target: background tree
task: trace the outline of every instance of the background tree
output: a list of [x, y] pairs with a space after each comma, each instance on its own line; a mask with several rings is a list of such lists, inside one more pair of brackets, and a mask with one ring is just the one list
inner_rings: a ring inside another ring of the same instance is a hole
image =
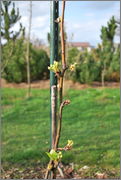
[[75, 73], [75, 78], [74, 76], [75, 81], [77, 78], [80, 83], [85, 83], [89, 84], [96, 80], [96, 78], [98, 75], [98, 67], [96, 63], [94, 57], [93, 59], [93, 54], [92, 52], [88, 52], [86, 49], [84, 52], [80, 52], [78, 56], [77, 57], [77, 67]]
[[40, 39], [34, 36], [33, 36], [31, 40], [32, 44], [37, 48], [39, 48], [44, 45], [43, 41]]
[[[16, 10], [15, 7], [15, 3], [12, 4], [13, 6], [11, 10], [11, 1], [2, 1], [1, 16], [1, 35], [4, 40], [6, 40], [6, 43], [9, 43], [10, 48], [8, 52], [7, 53], [7, 57], [6, 59], [2, 58], [1, 72], [3, 73], [5, 68], [10, 60], [12, 56], [15, 49], [14, 50], [15, 41], [20, 35], [22, 33], [24, 37], [25, 32], [25, 28], [23, 28], [21, 23], [20, 22], [20, 27], [18, 31], [16, 32], [10, 29], [20, 20], [21, 17], [19, 13], [19, 9]], [[2, 45], [2, 48], [4, 45], [6, 44]]]
[[30, 1], [29, 17], [29, 22], [28, 31], [27, 46], [26, 58], [27, 70], [27, 77], [28, 91], [27, 96], [30, 97], [31, 85], [30, 69], [30, 38], [31, 28], [32, 14], [32, 1]]
[[120, 66], [119, 59], [120, 55], [119, 51], [119, 47], [116, 46], [114, 42], [114, 38], [116, 34], [117, 24], [116, 25], [116, 21], [113, 16], [106, 25], [108, 26], [102, 26], [101, 31], [101, 35], [100, 35], [102, 42], [101, 44], [98, 44], [98, 47], [94, 49], [92, 49], [89, 53], [87, 50], [80, 52], [76, 48], [72, 48], [68, 50], [68, 60], [67, 58], [68, 64], [77, 62], [77, 64], [76, 68], [74, 72], [69, 72], [66, 77], [71, 80], [80, 82], [81, 83], [91, 83], [94, 81], [100, 81], [102, 82], [102, 86], [104, 86], [104, 82], [105, 80], [110, 81], [119, 81], [119, 64]]
[[117, 25], [117, 29], [116, 34], [118, 36], [120, 36], [120, 19], [117, 19], [116, 21]]
[[106, 78], [107, 78], [108, 82], [109, 80], [112, 81], [118, 81], [119, 83], [120, 79], [120, 46], [118, 46], [117, 49], [116, 49], [114, 54], [113, 55], [112, 60], [109, 67]]
[[10, 29], [20, 20], [21, 17], [19, 13], [19, 9], [17, 7], [17, 11], [15, 8], [15, 4], [13, 1], [12, 6], [13, 6], [12, 9], [10, 8], [11, 4], [11, 1], [2, 1], [1, 15], [2, 19], [1, 17], [2, 20], [1, 25], [1, 34], [2, 38], [8, 41], [11, 39], [15, 40], [20, 34], [23, 29], [22, 25], [20, 22], [20, 27], [18, 31], [16, 32]]
[[117, 25], [116, 35], [119, 37], [120, 35], [120, 10], [117, 15], [115, 17]]
[[116, 26], [116, 21], [113, 16], [109, 21], [110, 22], [108, 22], [106, 27], [102, 26], [101, 30], [101, 34], [100, 36], [102, 40], [102, 45], [101, 45], [97, 48], [100, 48], [95, 52], [98, 52], [98, 55], [97, 56], [99, 57], [100, 63], [99, 61], [101, 68], [101, 76], [102, 86], [104, 86], [104, 84], [106, 73], [107, 72], [112, 60], [113, 55], [115, 51], [114, 42], [114, 37], [116, 32], [117, 24]]
[[[1, 76], [9, 82], [21, 83], [22, 82], [27, 82], [26, 63], [25, 59], [26, 49], [26, 41], [22, 41], [24, 40], [21, 38], [20, 38], [16, 40], [15, 46], [15, 50], [10, 60], [4, 70], [3, 76]], [[44, 79], [48, 79], [49, 77], [49, 72], [47, 68], [49, 64], [49, 58], [45, 50], [35, 48], [30, 42], [30, 61], [31, 77], [31, 81]], [[5, 59], [5, 61], [8, 57], [7, 53], [8, 55], [11, 45], [11, 41], [8, 42], [10, 43], [5, 44], [3, 48], [2, 49], [3, 59]]]
[[[68, 55], [67, 60], [68, 65], [70, 65], [76, 63], [77, 63], [77, 57], [79, 54], [80, 51], [76, 48], [75, 47], [68, 49], [67, 55], [68, 53], [67, 57]], [[75, 72], [67, 71], [65, 77], [67, 78], [65, 79], [70, 79], [74, 81], [76, 81], [76, 79]], [[77, 68], [76, 69], [77, 71]]]

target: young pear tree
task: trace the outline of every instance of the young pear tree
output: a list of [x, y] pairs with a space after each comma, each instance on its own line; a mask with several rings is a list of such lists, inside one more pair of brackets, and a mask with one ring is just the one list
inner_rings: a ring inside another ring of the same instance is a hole
[[[17, 22], [21, 19], [21, 17], [19, 13], [19, 11], [18, 7], [16, 11], [15, 4], [16, 3], [11, 3], [11, 1], [2, 1], [1, 14], [1, 36], [4, 41], [6, 41], [2, 46], [2, 50], [4, 47], [6, 43], [10, 44], [10, 48], [8, 52], [7, 50], [7, 59], [3, 59], [2, 62], [1, 69], [1, 73], [3, 73], [5, 68], [10, 60], [14, 52], [14, 47], [15, 41], [20, 35], [22, 33], [24, 37], [25, 31], [25, 27], [24, 29], [22, 25], [20, 22], [20, 26], [18, 31], [16, 31], [12, 30], [12, 29]], [[11, 10], [11, 6], [12, 4], [12, 8]]]
[[101, 35], [100, 35], [102, 42], [102, 44], [98, 46], [97, 50], [96, 51], [98, 59], [99, 57], [99, 62], [101, 69], [101, 76], [102, 86], [104, 86], [105, 79], [106, 73], [107, 72], [110, 65], [112, 61], [113, 54], [115, 53], [114, 40], [114, 39], [116, 32], [117, 25], [114, 16], [108, 21], [107, 26], [102, 26], [101, 31]]
[[[47, 167], [45, 175], [45, 179], [50, 179], [48, 178], [55, 179], [56, 179], [56, 174], [57, 170], [58, 170], [60, 174], [64, 179], [64, 175], [61, 167], [60, 166], [60, 162], [62, 158], [62, 151], [67, 151], [72, 149], [73, 142], [72, 140], [68, 140], [67, 144], [63, 147], [59, 147], [59, 143], [61, 135], [62, 123], [62, 118], [63, 110], [69, 103], [70, 105], [70, 100], [64, 100], [63, 93], [63, 88], [64, 78], [66, 70], [68, 70], [73, 71], [75, 68], [75, 64], [73, 64], [69, 66], [67, 66], [65, 55], [65, 46], [64, 27], [64, 16], [65, 4], [65, 0], [63, 0], [62, 5], [62, 16], [57, 18], [56, 21], [60, 26], [61, 45], [61, 59], [60, 64], [58, 61], [54, 60], [54, 63], [50, 64], [51, 65], [47, 68], [54, 73], [57, 78], [58, 86], [58, 91], [57, 95], [59, 102], [57, 110], [57, 127], [54, 123], [54, 126], [56, 126], [56, 132], [52, 131], [54, 139], [53, 144], [50, 151], [48, 152], [47, 153], [47, 154], [50, 159], [50, 160]], [[55, 100], [53, 103], [54, 107], [55, 105]], [[50, 97], [54, 99], [52, 96]], [[55, 129], [54, 127], [53, 129]], [[54, 121], [54, 118], [53, 119]]]

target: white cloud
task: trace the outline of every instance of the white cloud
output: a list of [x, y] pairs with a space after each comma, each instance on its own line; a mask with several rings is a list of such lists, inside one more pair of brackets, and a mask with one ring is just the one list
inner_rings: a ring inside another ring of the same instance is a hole
[[[43, 40], [46, 42], [47, 40], [46, 41], [47, 32], [49, 32], [49, 28], [50, 12], [50, 2], [48, 1], [33, 1], [32, 4], [32, 24], [31, 35], [31, 39], [34, 36]], [[28, 31], [29, 13], [29, 1], [25, 2], [26, 1], [16, 1], [16, 7], [18, 7], [20, 12], [21, 17], [20, 21], [25, 28], [26, 26], [26, 34]], [[14, 30], [18, 30], [19, 26], [18, 22], [13, 28]]]
[[111, 9], [117, 6], [117, 1], [91, 1], [87, 3], [86, 7], [89, 9], [95, 10], [98, 11], [106, 10], [111, 8]]
[[48, 22], [49, 16], [48, 15], [44, 15], [46, 16], [35, 17], [32, 19], [32, 23], [33, 25], [32, 29], [35, 30], [38, 28], [43, 28], [47, 26], [48, 26]]
[[[34, 17], [48, 14], [49, 10], [49, 8], [50, 2], [48, 1], [32, 1], [32, 8], [33, 6], [32, 11], [32, 13]], [[18, 8], [19, 6], [20, 12], [22, 15], [27, 15], [29, 12], [29, 1], [24, 2], [26, 1], [19, 1], [17, 2], [16, 0], [16, 4]]]
[[[99, 42], [100, 42], [100, 30], [102, 25], [106, 25], [108, 20], [109, 20], [112, 15], [117, 15], [118, 17], [119, 11], [119, 7], [116, 2], [109, 2], [107, 1], [103, 2], [99, 1], [95, 2], [94, 1], [88, 2], [84, 2], [83, 0], [84, 10], [85, 8], [84, 14], [80, 13], [80, 19], [76, 17], [76, 13], [71, 14], [75, 19], [75, 21], [71, 22], [70, 15], [69, 13], [72, 13], [71, 9], [72, 9], [77, 6], [76, 2], [72, 1], [74, 2], [68, 1], [66, 5], [66, 8], [65, 15], [68, 14], [68, 19], [65, 19], [65, 24], [68, 37], [71, 37], [73, 32], [74, 34], [74, 41], [86, 41], [90, 42], [95, 45]], [[35, 36], [41, 39], [45, 42], [47, 42], [47, 34], [50, 30], [50, 2], [48, 1], [33, 1], [32, 4], [33, 4], [32, 15], [32, 28], [31, 37]], [[22, 24], [26, 27], [26, 32], [28, 31], [28, 27], [29, 7], [29, 1], [16, 1], [16, 7], [19, 7], [21, 16], [22, 16], [21, 20]], [[16, 30], [19, 28], [19, 24], [14, 25], [14, 30], [18, 31]], [[108, 7], [107, 11], [104, 12], [106, 13], [102, 16], [101, 17], [101, 13]], [[60, 3], [60, 9], [61, 7], [61, 1]], [[84, 16], [82, 20], [82, 15]], [[73, 2], [74, 3], [76, 4], [74, 6]], [[70, 7], [70, 10], [67, 8]], [[80, 2], [80, 6], [81, 8], [81, 4]], [[79, 6], [79, 1], [78, 4]], [[60, 13], [61, 15], [61, 10]], [[79, 11], [78, 14], [79, 16]]]
[[81, 41], [92, 42], [92, 45], [95, 45], [100, 42], [101, 38], [100, 40], [100, 30], [102, 25], [106, 25], [107, 24], [107, 20], [108, 20], [106, 17], [105, 19], [101, 19], [99, 20], [95, 19], [87, 22], [83, 22], [82, 24], [80, 23], [76, 24], [78, 23], [73, 23], [69, 22], [66, 27], [68, 36], [71, 36], [72, 33], [74, 33], [74, 39], [72, 40], [77, 41]]
[[[117, 7], [112, 10], [107, 12], [101, 16], [101, 13], [98, 12], [98, 14], [94, 11], [90, 11], [86, 14], [84, 14], [84, 19], [86, 15], [86, 20], [81, 22], [80, 21], [82, 20], [78, 20], [78, 22], [75, 17], [75, 23], [73, 20], [73, 24], [68, 18], [68, 22], [66, 19], [66, 28], [68, 36], [69, 37], [71, 37], [72, 33], [74, 33], [74, 36], [73, 41], [87, 41], [91, 43], [93, 45], [95, 45], [101, 41], [100, 36], [101, 32], [100, 31], [102, 26], [106, 26], [107, 24], [107, 23], [112, 16], [116, 14]], [[119, 42], [119, 39], [118, 41], [116, 37], [115, 40]], [[88, 18], [89, 15], [89, 20]]]

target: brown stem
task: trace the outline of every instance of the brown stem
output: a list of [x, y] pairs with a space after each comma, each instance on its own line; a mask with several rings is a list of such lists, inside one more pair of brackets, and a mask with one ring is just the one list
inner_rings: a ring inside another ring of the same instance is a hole
[[[62, 110], [64, 106], [64, 103], [61, 103], [59, 114], [59, 121], [58, 122], [57, 133], [55, 141], [54, 149], [56, 150], [57, 149], [60, 137], [61, 128], [62, 120]], [[45, 179], [48, 179], [49, 173], [49, 172], [53, 173], [54, 172], [53, 169], [53, 168], [54, 165], [52, 160], [51, 159], [48, 165], [53, 167], [51, 169], [49, 169], [47, 168], [45, 176]], [[56, 173], [53, 174], [55, 174], [55, 179], [56, 177]], [[51, 179], [53, 179], [52, 176]]]
[[62, 169], [61, 169], [59, 165], [58, 166], [57, 168], [62, 178], [64, 178], [64, 174]]
[[60, 107], [63, 100], [63, 77], [61, 76], [59, 80], [59, 99]]
[[58, 125], [57, 129], [57, 133], [55, 141], [55, 151], [58, 146], [60, 137], [61, 129], [62, 120], [62, 116], [63, 102], [62, 104], [63, 98], [63, 81], [65, 72], [67, 68], [66, 68], [65, 53], [65, 46], [64, 31], [64, 18], [65, 4], [65, 0], [63, 0], [62, 9], [62, 13], [61, 24], [60, 28], [61, 34], [61, 40], [62, 56], [62, 71], [61, 75], [59, 79], [59, 98], [60, 102], [59, 115]]
[[51, 179], [56, 179], [56, 168], [53, 168], [53, 171], [51, 171], [52, 175], [51, 173]]
[[49, 177], [49, 175], [52, 169], [53, 168], [52, 164], [53, 165], [53, 161], [51, 159], [48, 164], [48, 166], [51, 166], [52, 166], [52, 168], [48, 169], [48, 167], [47, 168], [45, 175], [45, 178], [43, 179], [48, 179]]
[[43, 179], [48, 179], [49, 177], [50, 170], [47, 169], [46, 171], [45, 178]]
[[65, 71], [68, 69], [67, 67], [63, 69], [61, 74], [59, 78], [59, 95], [60, 107], [63, 100], [63, 83]]
[[[59, 77], [59, 97], [60, 103], [59, 114], [59, 118], [58, 123], [57, 132], [55, 140], [54, 148], [56, 151], [59, 143], [59, 142], [61, 130], [62, 120], [62, 111], [65, 104], [66, 106], [66, 102], [65, 101], [63, 102], [62, 103], [63, 99], [63, 81], [65, 72], [67, 68], [66, 69], [65, 53], [65, 46], [64, 31], [64, 16], [65, 4], [65, 0], [63, 0], [62, 9], [62, 17], [60, 27], [61, 36], [61, 40], [62, 56], [62, 72], [60, 76]], [[58, 167], [54, 167], [54, 161], [50, 160], [49, 164], [47, 164], [52, 166], [52, 168], [50, 169], [47, 168], [45, 178], [46, 180], [49, 176], [49, 173], [51, 172], [54, 174], [50, 177], [53, 178], [51, 179], [56, 178], [56, 171], [53, 171], [53, 168], [57, 168]]]
[[57, 149], [60, 137], [61, 128], [62, 122], [62, 115], [63, 103], [61, 103], [59, 113], [59, 118], [58, 122], [57, 133], [55, 141], [55, 145], [54, 149], [56, 150]]
[[51, 178], [52, 179], [56, 179], [56, 169], [58, 165], [57, 163], [56, 167], [53, 160], [50, 160], [48, 164], [48, 166], [49, 166], [51, 167], [49, 170], [47, 166], [47, 168], [46, 173], [44, 179], [49, 179], [49, 174]]
[[65, 4], [65, 0], [63, 0], [62, 7], [62, 17], [60, 27], [61, 37], [61, 41], [62, 55], [62, 66], [64, 70], [66, 67], [65, 54], [65, 45], [64, 32], [64, 18]]
[[57, 150], [60, 138], [61, 129], [62, 125], [62, 111], [64, 106], [69, 104], [71, 102], [69, 100], [65, 100], [65, 101], [61, 103], [59, 113], [59, 118], [57, 130], [57, 133], [55, 141], [55, 145], [54, 149]]

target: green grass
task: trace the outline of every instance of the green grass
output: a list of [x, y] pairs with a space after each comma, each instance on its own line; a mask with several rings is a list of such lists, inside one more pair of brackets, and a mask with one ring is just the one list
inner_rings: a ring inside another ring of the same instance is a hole
[[[72, 139], [74, 142], [73, 150], [63, 153], [63, 163], [69, 163], [73, 162], [82, 166], [86, 165], [91, 166], [97, 166], [105, 168], [114, 168], [116, 169], [120, 167], [120, 158], [119, 154], [120, 142], [120, 127], [119, 112], [120, 108], [119, 101], [119, 89], [117, 88], [111, 89], [107, 88], [103, 89], [97, 89], [89, 88], [91, 89], [77, 90], [70, 90], [65, 94], [66, 98], [71, 100], [71, 104], [65, 107], [63, 114], [63, 120], [62, 135], [60, 145], [62, 148], [66, 143], [68, 139]], [[48, 151], [49, 145], [50, 126], [49, 111], [50, 106], [49, 103], [49, 90], [32, 89], [32, 95], [33, 95], [30, 99], [26, 99], [26, 90], [22, 89], [5, 88], [3, 91], [3, 98], [2, 103], [3, 107], [2, 132], [2, 141], [3, 145], [2, 152], [2, 161], [3, 165], [8, 164], [17, 164], [26, 165], [38, 162], [43, 165], [47, 163], [49, 159], [45, 153]]]

